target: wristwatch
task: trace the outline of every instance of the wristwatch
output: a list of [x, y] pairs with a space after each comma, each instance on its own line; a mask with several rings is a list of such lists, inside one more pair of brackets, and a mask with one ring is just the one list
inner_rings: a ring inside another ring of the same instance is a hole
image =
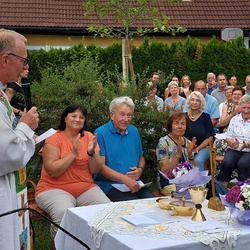
[[90, 154], [87, 150], [87, 155], [91, 157], [93, 157], [95, 153], [94, 150], [93, 153]]

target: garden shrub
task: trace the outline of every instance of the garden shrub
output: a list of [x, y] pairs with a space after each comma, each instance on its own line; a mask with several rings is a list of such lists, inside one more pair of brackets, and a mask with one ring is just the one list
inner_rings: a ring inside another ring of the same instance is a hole
[[137, 48], [133, 47], [132, 51], [135, 79], [130, 79], [126, 88], [123, 87], [121, 61], [122, 48], [120, 43], [116, 43], [106, 48], [101, 48], [94, 45], [85, 46], [81, 43], [65, 50], [57, 49], [33, 51], [29, 51], [30, 63], [30, 74], [29, 79], [32, 84], [31, 87], [33, 102], [38, 108], [41, 113], [39, 127], [36, 134], [40, 134], [51, 127], [56, 128], [62, 110], [71, 103], [79, 103], [85, 106], [88, 111], [88, 127], [91, 132], [109, 120], [109, 103], [114, 97], [122, 95], [129, 95], [136, 103], [135, 113], [132, 122], [139, 130], [142, 139], [146, 162], [146, 169], [143, 174], [144, 181], [155, 180], [157, 169], [156, 157], [150, 149], [155, 149], [159, 138], [165, 135], [164, 129], [167, 118], [166, 114], [153, 111], [144, 106], [143, 99], [146, 95], [145, 85], [152, 72], [157, 71], [161, 73], [160, 87], [165, 88], [173, 75], [189, 75], [194, 82], [199, 79], [206, 80], [207, 73], [212, 71], [216, 74], [223, 73], [229, 76], [236, 75], [240, 83], [244, 84], [245, 76], [249, 75], [250, 63], [250, 51], [244, 45], [242, 39], [236, 39], [230, 43], [219, 41], [214, 37], [207, 43], [202, 43], [197, 39], [188, 37], [184, 43], [174, 42], [170, 45], [158, 42], [154, 39], [145, 38], [143, 44]]
[[125, 89], [121, 82], [115, 85], [110, 81], [109, 74], [121, 80], [120, 74], [116, 71], [108, 73], [104, 76], [97, 57], [93, 58], [90, 54], [86, 54], [81, 60], [76, 60], [62, 70], [55, 67], [53, 68], [49, 67], [41, 72], [41, 82], [36, 81], [32, 84], [33, 104], [37, 107], [41, 114], [39, 127], [36, 132], [40, 134], [50, 128], [56, 128], [62, 111], [66, 106], [72, 103], [78, 103], [84, 105], [88, 112], [87, 120], [88, 122], [88, 130], [93, 133], [96, 128], [109, 121], [109, 106], [110, 102], [115, 96], [128, 95], [135, 101], [136, 105], [134, 116], [132, 122], [139, 130], [142, 140], [146, 162], [146, 169], [142, 176], [145, 181], [156, 180], [157, 165], [155, 155], [149, 150], [155, 148], [159, 138], [164, 135], [164, 129], [167, 117], [164, 113], [160, 113], [147, 109], [144, 104], [144, 99], [146, 95], [145, 80], [146, 71], [138, 80], [136, 85], [135, 82], [129, 82]]
[[[143, 43], [138, 47], [132, 46], [132, 57], [135, 74], [142, 74], [146, 69], [148, 72], [147, 78], [155, 71], [159, 71], [168, 76], [173, 73], [181, 77], [184, 75], [189, 75], [193, 81], [201, 79], [206, 81], [206, 76], [208, 72], [213, 72], [217, 75], [223, 72], [228, 78], [232, 75], [236, 75], [240, 83], [244, 85], [245, 77], [249, 74], [250, 62], [250, 51], [245, 46], [241, 37], [230, 42], [218, 41], [214, 36], [206, 43], [202, 43], [196, 38], [194, 39], [188, 36], [185, 42], [174, 42], [170, 45], [160, 42], [153, 38], [145, 37]], [[106, 48], [98, 47], [92, 44], [86, 46], [82, 43], [73, 46], [69, 49], [64, 50], [60, 49], [51, 49], [47, 52], [43, 50], [29, 52], [30, 62], [30, 72], [29, 79], [31, 83], [35, 81], [40, 81], [41, 77], [41, 71], [49, 66], [53, 69], [62, 70], [76, 60], [79, 60], [89, 53], [92, 58], [99, 57], [98, 64], [102, 69], [102, 73], [105, 77], [109, 74], [109, 78], [116, 84], [119, 80], [109, 73], [115, 69], [120, 73], [122, 72], [122, 44], [117, 42]], [[165, 81], [163, 88], [165, 88], [169, 82]]]

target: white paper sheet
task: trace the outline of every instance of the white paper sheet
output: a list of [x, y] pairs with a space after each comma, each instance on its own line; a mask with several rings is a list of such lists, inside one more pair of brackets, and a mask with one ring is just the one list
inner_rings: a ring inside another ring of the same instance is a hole
[[145, 215], [145, 216], [154, 220], [160, 223], [171, 223], [178, 222], [182, 220], [182, 217], [176, 216], [172, 216], [172, 211], [169, 211], [168, 215], [167, 213], [166, 215], [166, 211], [158, 211], [157, 209], [157, 212], [151, 212], [143, 214]]
[[56, 130], [52, 128], [51, 128], [36, 138], [36, 144], [37, 144], [44, 140], [55, 133], [56, 133]]
[[161, 211], [157, 211], [157, 214], [156, 212], [152, 212], [140, 214], [136, 214], [128, 215], [121, 216], [121, 218], [138, 227], [164, 223], [172, 223], [177, 222], [182, 220], [182, 218], [175, 216], [171, 216], [171, 215]]
[[[122, 192], [129, 192], [130, 190], [125, 184], [115, 183], [116, 184], [112, 184], [112, 186]], [[153, 182], [149, 182], [145, 184], [141, 181], [137, 181], [141, 187], [142, 188], [149, 187], [152, 183]]]
[[133, 215], [125, 215], [120, 217], [132, 224], [139, 227], [140, 226], [145, 226], [157, 224], [159, 224], [161, 223], [157, 221], [142, 214], [137, 214]]
[[220, 231], [226, 231], [230, 230], [230, 228], [229, 226], [219, 222], [215, 221], [205, 221], [203, 222], [191, 222], [183, 224], [182, 223], [182, 227], [192, 232], [200, 232], [204, 231], [210, 233], [214, 232], [214, 230], [220, 229]]

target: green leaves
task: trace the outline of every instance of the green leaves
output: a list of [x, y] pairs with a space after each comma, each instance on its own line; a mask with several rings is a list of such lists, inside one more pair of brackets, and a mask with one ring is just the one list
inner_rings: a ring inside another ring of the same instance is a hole
[[[160, 6], [159, 2], [167, 2], [162, 0], [161, 1], [151, 0], [139, 0], [135, 1], [127, 0], [112, 0], [108, 1], [96, 0], [88, 0], [82, 5], [84, 10], [84, 15], [96, 19], [96, 24], [88, 27], [89, 32], [94, 33], [103, 37], [124, 37], [128, 36], [130, 37], [138, 35], [141, 36], [151, 32], [160, 32], [169, 33], [174, 35], [178, 32], [185, 32], [186, 28], [176, 25], [173, 27], [168, 26], [168, 22], [171, 18], [163, 13], [162, 17], [159, 12], [158, 6]], [[175, 4], [181, 1], [179, 0], [168, 0], [169, 3]], [[146, 24], [139, 27], [137, 25], [138, 21]]]

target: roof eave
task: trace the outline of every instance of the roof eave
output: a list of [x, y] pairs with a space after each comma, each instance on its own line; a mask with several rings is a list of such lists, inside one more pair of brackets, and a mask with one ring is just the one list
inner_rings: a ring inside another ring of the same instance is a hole
[[[71, 35], [80, 36], [78, 35], [85, 36], [92, 36], [95, 34], [93, 33], [88, 32], [87, 28], [83, 28], [61, 27], [24, 27], [16, 26], [6, 27], [6, 26], [2, 28], [7, 28], [12, 29], [20, 33], [33, 34], [60, 35]], [[197, 35], [202, 36], [211, 36], [213, 35], [220, 36], [222, 28], [215, 28], [211, 29], [211, 28], [196, 29], [192, 28], [188, 28], [186, 32], [184, 33], [177, 33], [178, 36], [185, 36], [189, 35], [193, 36]], [[160, 32], [152, 32], [154, 33], [149, 33], [146, 35], [155, 36], [171, 36], [171, 34], [164, 33]], [[250, 28], [245, 28], [247, 29], [243, 29], [244, 36], [249, 36], [250, 30]]]

